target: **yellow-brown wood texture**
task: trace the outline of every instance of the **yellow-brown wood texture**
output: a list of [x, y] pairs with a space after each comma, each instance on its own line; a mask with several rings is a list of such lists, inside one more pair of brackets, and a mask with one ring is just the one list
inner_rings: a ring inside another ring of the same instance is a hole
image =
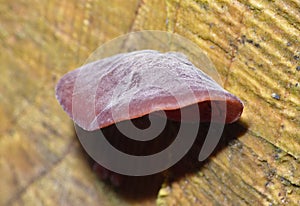
[[[23, 0], [7, 1], [2, 0], [0, 4], [0, 123], [0, 205], [151, 205], [155, 204], [164, 205], [300, 205], [300, 72], [296, 69], [300, 64], [300, 1], [261, 0], [241, 1], [163, 0], [115, 0], [109, 1], [99, 0], [77, 1], [61, 0], [21, 1]], [[108, 40], [131, 31], [144, 30], [148, 29], [169, 31], [179, 34], [198, 44], [214, 63], [224, 83], [225, 88], [242, 99], [246, 106], [239, 124], [247, 129], [243, 135], [235, 139], [212, 157], [198, 170], [173, 181], [167, 181], [162, 186], [156, 199], [129, 200], [120, 195], [110, 186], [99, 181], [90, 168], [77, 142], [72, 123], [55, 100], [54, 88], [57, 81], [63, 74], [81, 65], [92, 51]], [[280, 96], [279, 101], [272, 97], [273, 92]]]

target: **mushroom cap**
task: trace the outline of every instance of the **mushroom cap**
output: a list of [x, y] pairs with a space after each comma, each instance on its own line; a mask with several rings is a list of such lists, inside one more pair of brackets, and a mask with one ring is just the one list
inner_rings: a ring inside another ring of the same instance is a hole
[[[126, 120], [137, 118], [152, 113], [159, 111], [165, 111], [168, 118], [181, 121], [180, 110], [190, 111], [189, 116], [193, 119], [193, 113], [191, 105], [198, 105], [201, 122], [211, 121], [220, 122], [231, 123], [235, 121], [240, 117], [243, 110], [243, 103], [235, 96], [229, 93], [203, 72], [192, 64], [183, 54], [175, 52], [162, 53], [152, 50], [143, 50], [127, 53], [123, 53], [90, 63], [83, 66], [64, 75], [59, 81], [56, 87], [56, 97], [63, 108], [76, 124], [85, 130], [92, 131]], [[211, 110], [212, 106], [215, 106], [220, 110], [212, 115]]]

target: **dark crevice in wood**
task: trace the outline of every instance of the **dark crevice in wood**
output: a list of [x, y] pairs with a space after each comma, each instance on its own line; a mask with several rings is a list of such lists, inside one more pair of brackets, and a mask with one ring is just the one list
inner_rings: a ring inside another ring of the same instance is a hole
[[137, 6], [135, 10], [135, 15], [129, 27], [128, 32], [133, 32], [134, 28], [134, 26], [138, 17], [140, 10], [144, 4], [144, 0], [139, 0], [137, 4]]

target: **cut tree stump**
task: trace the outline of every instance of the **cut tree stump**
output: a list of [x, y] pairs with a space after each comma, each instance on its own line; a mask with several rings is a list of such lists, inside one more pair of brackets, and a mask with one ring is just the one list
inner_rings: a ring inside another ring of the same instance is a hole
[[[250, 1], [151, 0], [106, 1], [102, 0], [76, 1], [59, 0], [37, 1], [16, 1], [3, 1], [0, 5], [0, 123], [0, 174], [1, 178], [0, 197], [0, 205], [156, 205], [300, 205], [300, 31], [300, 4], [299, 0], [281, 1], [254, 0]], [[182, 35], [198, 45], [210, 58], [215, 65], [222, 79], [225, 88], [243, 100], [245, 107], [241, 120], [231, 128], [245, 128], [243, 134], [231, 140], [201, 165], [199, 169], [163, 183], [158, 193], [142, 199], [128, 198], [119, 194], [118, 190], [99, 180], [92, 171], [78, 142], [71, 121], [62, 110], [55, 99], [54, 88], [57, 81], [63, 74], [83, 64], [89, 54], [102, 44], [120, 35], [139, 30], [162, 30]]]

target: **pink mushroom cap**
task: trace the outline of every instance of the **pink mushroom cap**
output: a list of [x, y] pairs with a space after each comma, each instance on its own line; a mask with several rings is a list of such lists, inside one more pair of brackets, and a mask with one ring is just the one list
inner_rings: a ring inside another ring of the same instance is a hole
[[[191, 63], [183, 54], [175, 52], [162, 53], [152, 50], [142, 50], [128, 53], [123, 53], [99, 60], [85, 65], [64, 75], [59, 81], [56, 87], [56, 97], [63, 108], [76, 124], [85, 130], [92, 131], [126, 120], [134, 119], [152, 113], [159, 111], [165, 111], [168, 118], [175, 120], [182, 120], [180, 111], [183, 109], [189, 111], [192, 105], [197, 104], [200, 112], [198, 116], [201, 122], [206, 122], [208, 121], [230, 123], [237, 121], [240, 117], [244, 107], [242, 101], [238, 98], [224, 89], [211, 78]], [[213, 114], [211, 110], [213, 104], [219, 110]], [[192, 121], [194, 115], [191, 109], [190, 118]]]

